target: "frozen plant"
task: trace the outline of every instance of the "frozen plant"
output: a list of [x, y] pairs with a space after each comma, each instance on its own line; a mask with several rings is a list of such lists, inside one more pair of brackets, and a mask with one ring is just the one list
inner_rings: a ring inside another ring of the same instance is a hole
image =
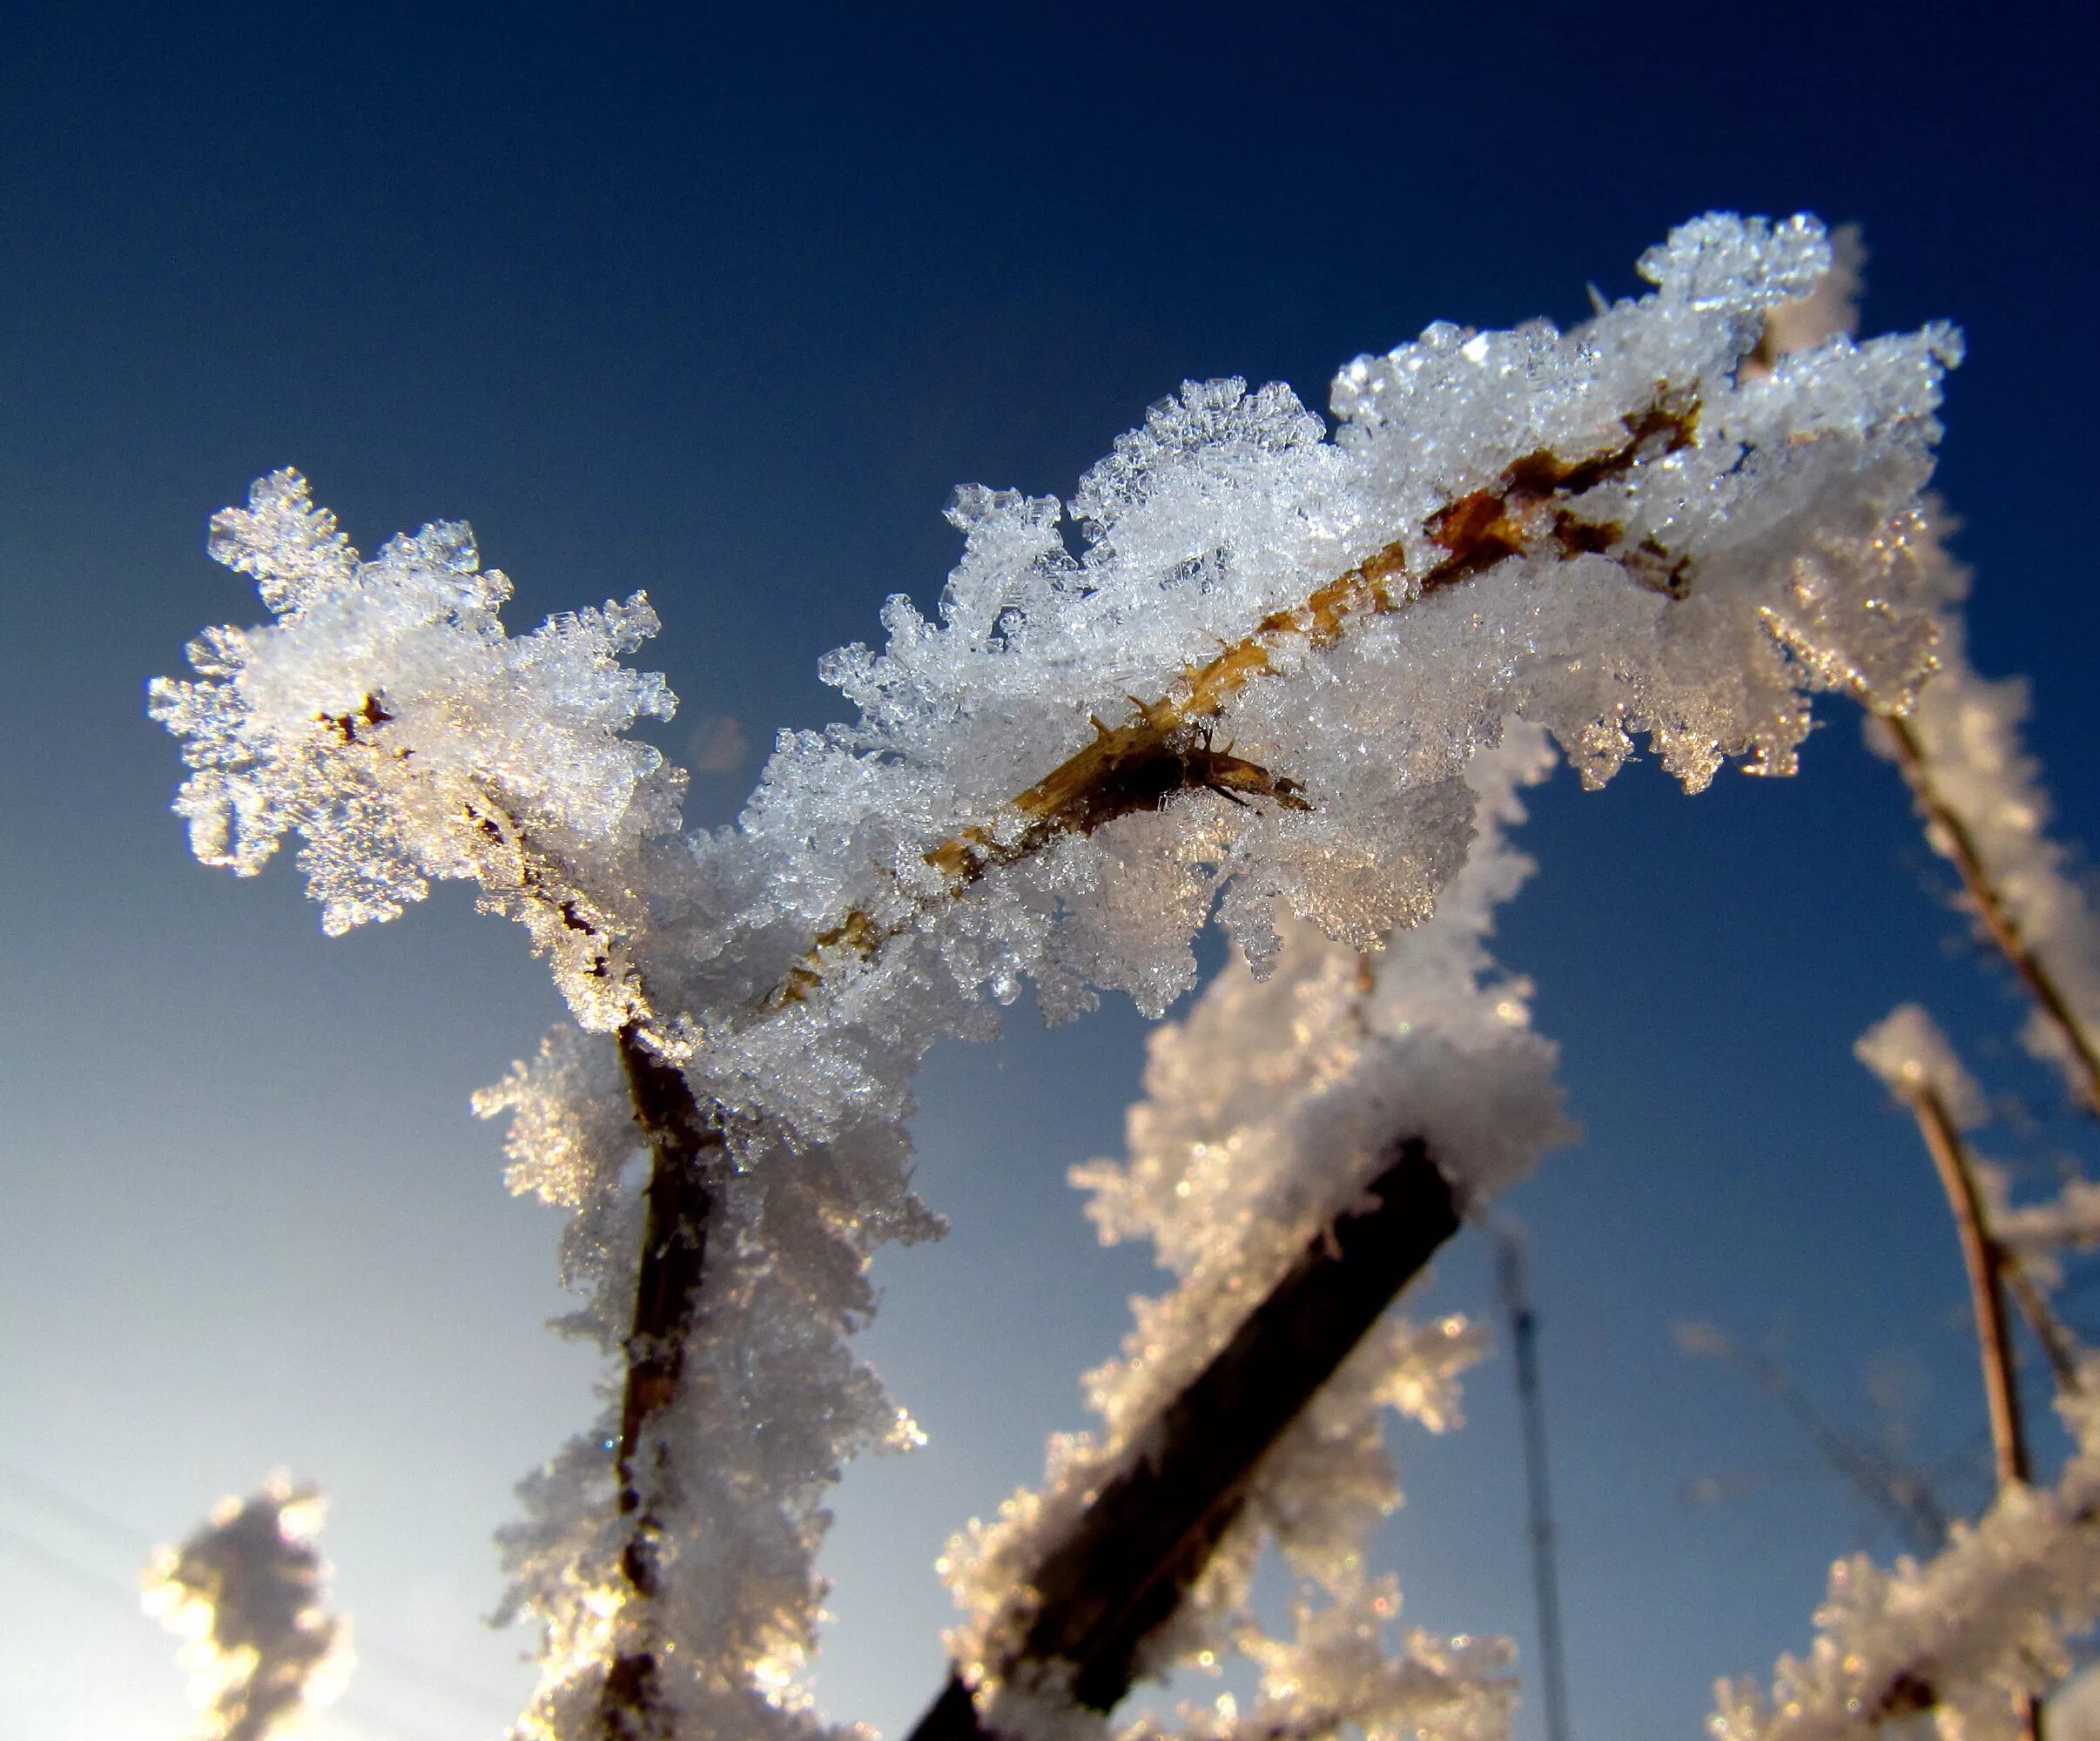
[[347, 1623], [327, 1613], [323, 1599], [327, 1570], [313, 1542], [325, 1509], [319, 1491], [276, 1475], [247, 1499], [229, 1497], [213, 1509], [209, 1523], [178, 1548], [162, 1549], [147, 1568], [143, 1582], [145, 1608], [187, 1641], [183, 1652], [197, 1701], [207, 1710], [203, 1741], [260, 1741], [293, 1733], [301, 1712], [339, 1694], [351, 1668]]
[[[1210, 985], [1188, 1017], [1152, 1036], [1145, 1099], [1129, 1111], [1128, 1160], [1074, 1168], [1104, 1242], [1146, 1238], [1177, 1287], [1140, 1302], [1121, 1354], [1085, 1379], [1102, 1432], [1053, 1441], [1048, 1485], [1007, 1500], [996, 1523], [974, 1526], [951, 1543], [941, 1568], [969, 1617], [948, 1643], [996, 1730], [1013, 1697], [1036, 1698], [1049, 1667], [1024, 1650], [1040, 1567], [1121, 1464], [1149, 1456], [1161, 1413], [1230, 1339], [1304, 1247], [1362, 1200], [1397, 1138], [1424, 1137], [1440, 1166], [1480, 1196], [1513, 1182], [1544, 1148], [1572, 1136], [1553, 1079], [1555, 1048], [1529, 1028], [1527, 983], [1498, 975], [1484, 945], [1496, 906], [1513, 895], [1533, 867], [1504, 837], [1525, 816], [1517, 789], [1544, 777], [1554, 761], [1542, 729], [1512, 722], [1502, 743], [1468, 765], [1482, 820], [1467, 860], [1430, 918], [1366, 956], [1295, 924], [1266, 981], [1239, 961]], [[1353, 1348], [1333, 1377], [1252, 1469], [1228, 1525], [1174, 1619], [1146, 1639], [1143, 1673], [1242, 1653], [1260, 1666], [1265, 1693], [1253, 1710], [1188, 1714], [1203, 1737], [1323, 1732], [1346, 1723], [1373, 1735], [1464, 1738], [1504, 1731], [1511, 1698], [1506, 1643], [1409, 1634], [1391, 1656], [1378, 1640], [1398, 1603], [1397, 1589], [1367, 1586], [1363, 1566], [1372, 1531], [1402, 1501], [1378, 1419], [1390, 1408], [1437, 1432], [1458, 1423], [1456, 1375], [1484, 1351], [1483, 1334], [1461, 1316], [1418, 1326], [1390, 1315]], [[1265, 1635], [1247, 1604], [1255, 1559], [1269, 1541], [1308, 1585], [1289, 1639]]]
[[[1832, 264], [1820, 225], [1709, 215], [1682, 226], [1639, 263], [1652, 289], [1565, 333], [1543, 320], [1498, 333], [1442, 325], [1336, 377], [1332, 430], [1284, 387], [1189, 382], [1087, 474], [1073, 502], [970, 487], [950, 509], [966, 541], [933, 622], [892, 598], [885, 649], [845, 648], [821, 666], [856, 714], [821, 732], [785, 733], [735, 827], [679, 837], [676, 772], [622, 732], [670, 697], [616, 662], [656, 622], [641, 597], [509, 636], [465, 528], [439, 525], [361, 561], [287, 472], [215, 522], [214, 551], [259, 580], [273, 624], [211, 631], [191, 649], [199, 680], [153, 690], [195, 770], [180, 802], [202, 857], [249, 872], [292, 830], [331, 928], [393, 916], [434, 877], [467, 877], [547, 951], [578, 1023], [482, 1102], [511, 1116], [512, 1181], [576, 1213], [563, 1260], [613, 1363], [603, 1418], [528, 1484], [528, 1520], [506, 1537], [516, 1604], [545, 1630], [545, 1678], [521, 1733], [549, 1740], [820, 1733], [800, 1673], [814, 1637], [824, 1488], [851, 1451], [913, 1436], [845, 1341], [872, 1307], [864, 1268], [876, 1245], [935, 1227], [908, 1188], [910, 1079], [939, 1038], [986, 1035], [1026, 981], [1053, 1019], [1120, 989], [1156, 1014], [1194, 982], [1193, 934], [1218, 917], [1248, 963], [1196, 1025], [1312, 986], [1307, 1067], [1335, 1072], [1265, 1125], [1244, 1172], [1187, 1172], [1192, 1219], [1144, 1221], [1181, 1287], [1152, 1308], [1159, 1373], [1193, 1372], [1222, 1330], [1225, 1293], [1348, 1291], [1368, 1230], [1417, 1207], [1417, 1262], [1558, 1133], [1548, 1047], [1527, 1031], [1520, 985], [1489, 989], [1477, 938], [1514, 866], [1492, 850], [1447, 895], [1547, 741], [1595, 787], [1646, 741], [1689, 790], [1733, 757], [1755, 773], [1791, 773], [1820, 689], [1901, 712], [1933, 666], [1937, 599], [1915, 554], [1952, 329], [1760, 354], [1770, 313], [1811, 295]], [[1273, 1463], [1220, 1476], [1301, 1509], [1308, 1565], [1390, 1497], [1364, 1424], [1378, 1399], [1437, 1409], [1452, 1336], [1377, 1330], [1302, 1417], [1285, 1408]], [[974, 1728], [983, 1704], [1031, 1728], [1222, 1620], [1234, 1580], [1215, 1536], [1141, 1606], [1095, 1689], [1053, 1639], [1022, 1664], [981, 1650], [944, 1710]], [[1424, 1639], [1353, 1682], [1367, 1701], [1445, 1675], [1476, 1728], [1499, 1708], [1468, 1664]], [[1353, 1660], [1380, 1587], [1332, 1583], [1296, 1648], [1308, 1664]], [[1107, 1446], [1171, 1432], [1135, 1423], [1159, 1391], [1109, 1375]], [[1109, 1220], [1168, 1187], [1141, 1147], [1121, 1180], [1095, 1174]], [[1450, 900], [1445, 920], [1360, 988], [1353, 963]], [[1211, 1247], [1236, 1193], [1257, 1191], [1271, 1227], [1241, 1250]], [[1356, 1471], [1341, 1516], [1289, 1474], [1326, 1455]]]

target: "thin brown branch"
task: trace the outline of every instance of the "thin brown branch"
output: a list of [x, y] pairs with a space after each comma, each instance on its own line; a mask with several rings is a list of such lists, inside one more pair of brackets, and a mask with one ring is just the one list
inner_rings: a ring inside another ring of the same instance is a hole
[[2083, 1094], [2089, 1110], [2100, 1112], [2100, 1055], [2048, 969], [2023, 938], [1980, 852], [1973, 831], [1946, 802], [1934, 784], [1929, 760], [1908, 720], [1894, 715], [1881, 715], [1901, 770], [1921, 811], [1946, 842], [1946, 855], [1958, 870], [1972, 912], [2064, 1043], [2083, 1079]]
[[2067, 1328], [2055, 1314], [2015, 1252], [1997, 1245], [2000, 1271], [2006, 1287], [2047, 1359], [2060, 1391], [2071, 1395], [2080, 1391], [2076, 1342]]
[[2029, 1482], [2032, 1475], [2017, 1388], [2000, 1265], [1988, 1227], [1986, 1213], [1966, 1147], [1941, 1095], [1928, 1085], [1911, 1092], [1908, 1101], [1936, 1168], [1957, 1229], [1969, 1284], [1999, 1485]]
[[[944, 877], [946, 895], [959, 895], [989, 870], [1031, 857], [1060, 837], [1087, 834], [1119, 817], [1158, 809], [1181, 791], [1263, 796], [1291, 809], [1309, 807], [1298, 783], [1212, 748], [1208, 728], [1241, 688], [1277, 669], [1271, 655], [1296, 644], [1319, 649], [1336, 642], [1356, 623], [1390, 613], [1481, 575], [1508, 558], [1545, 550], [1565, 561], [1587, 554], [1609, 554], [1641, 587], [1679, 599], [1689, 589], [1690, 561], [1648, 537], [1629, 543], [1618, 521], [1585, 520], [1567, 505], [1585, 492], [1695, 442], [1700, 406], [1659, 382], [1650, 404], [1621, 418], [1624, 438], [1595, 454], [1571, 460], [1541, 449], [1512, 460], [1492, 486], [1455, 499], [1424, 521], [1419, 534], [1443, 554], [1410, 586], [1407, 538], [1398, 538], [1310, 594], [1302, 605], [1273, 613], [1150, 702], [1134, 698], [1131, 722], [1114, 728], [1095, 719], [1094, 740], [1002, 807], [1019, 827], [982, 823], [966, 828], [923, 855]], [[772, 996], [774, 1008], [801, 1001], [821, 985], [834, 962], [868, 958], [912, 921], [881, 922], [857, 907], [822, 934]]]
[[[1065, 1668], [1075, 1699], [1106, 1712], [1130, 1689], [1144, 1640], [1172, 1616], [1248, 1502], [1257, 1465], [1403, 1287], [1460, 1225], [1460, 1202], [1419, 1137], [1393, 1142], [1389, 1162], [1367, 1187], [1376, 1208], [1339, 1217], [1311, 1241], [1217, 1354], [1139, 1435], [1127, 1463], [1100, 1488], [1069, 1535], [1049, 1549], [1024, 1583], [1015, 1640], [1004, 1645], [997, 1670], [1003, 1679], [1024, 1666]], [[967, 1741], [986, 1736], [968, 1687], [958, 1674], [922, 1718], [910, 1741]]]
[[[2002, 1266], [1965, 1145], [1941, 1094], [1928, 1084], [1910, 1095], [1910, 1105], [1941, 1179], [1959, 1235], [1969, 1282], [2000, 1490], [2030, 1482], [2032, 1474], [2005, 1308]], [[2045, 1741], [2043, 1701], [2030, 1693], [2023, 1697], [2023, 1719], [2027, 1741]]]
[[619, 1509], [629, 1528], [620, 1566], [643, 1617], [609, 1667], [598, 1706], [605, 1741], [670, 1741], [669, 1719], [657, 1682], [657, 1646], [647, 1622], [646, 1605], [660, 1590], [657, 1543], [665, 1522], [661, 1509], [671, 1475], [647, 1443], [648, 1428], [677, 1395], [696, 1316], [721, 1145], [678, 1069], [647, 1047], [632, 1025], [621, 1030], [617, 1040], [636, 1121], [650, 1148], [651, 1163], [616, 1451]]

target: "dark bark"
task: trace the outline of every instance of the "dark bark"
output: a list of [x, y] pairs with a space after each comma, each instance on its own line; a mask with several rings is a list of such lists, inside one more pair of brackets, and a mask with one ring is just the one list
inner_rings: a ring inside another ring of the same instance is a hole
[[[1081, 1704], [1106, 1712], [1128, 1691], [1142, 1642], [1171, 1616], [1245, 1504], [1256, 1466], [1399, 1292], [1460, 1225], [1460, 1203], [1418, 1136], [1394, 1141], [1386, 1164], [1367, 1187], [1376, 1208], [1341, 1217], [1311, 1242], [1208, 1366], [1160, 1413], [1121, 1471], [1106, 1483], [1067, 1538], [1053, 1548], [1026, 1582], [1040, 1598], [1022, 1639], [1000, 1672], [1027, 1664], [1068, 1664], [1074, 1692]], [[955, 1677], [919, 1724], [910, 1741], [968, 1741], [986, 1736], [966, 1688]]]
[[[663, 1522], [657, 1513], [667, 1473], [641, 1456], [645, 1428], [677, 1394], [683, 1374], [684, 1354], [696, 1317], [721, 1142], [696, 1101], [682, 1072], [645, 1047], [632, 1026], [621, 1030], [618, 1043], [637, 1125], [650, 1145], [651, 1165], [616, 1454], [619, 1509], [629, 1523], [621, 1568], [636, 1602], [645, 1605], [659, 1590], [656, 1542]], [[606, 1741], [668, 1741], [668, 1727], [657, 1686], [656, 1661], [644, 1612], [643, 1626], [609, 1666], [599, 1701]]]

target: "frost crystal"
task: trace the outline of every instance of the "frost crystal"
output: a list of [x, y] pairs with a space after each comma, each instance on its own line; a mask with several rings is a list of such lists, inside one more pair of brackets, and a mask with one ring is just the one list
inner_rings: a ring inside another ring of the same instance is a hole
[[[1477, 753], [1468, 770], [1481, 819], [1479, 837], [1434, 916], [1369, 958], [1293, 924], [1267, 982], [1239, 965], [1208, 988], [1188, 1018], [1153, 1036], [1144, 1099], [1129, 1112], [1129, 1160], [1074, 1168], [1104, 1241], [1146, 1237], [1179, 1284], [1171, 1294], [1141, 1302], [1121, 1356], [1087, 1376], [1087, 1395], [1104, 1431], [1053, 1441], [1047, 1487], [1009, 1499], [994, 1524], [976, 1524], [950, 1543], [943, 1571], [971, 1618], [949, 1641], [996, 1726], [1010, 1701], [998, 1680], [1025, 1618], [1028, 1573], [1121, 1462], [1145, 1454], [1149, 1425], [1237, 1328], [1310, 1238], [1354, 1204], [1395, 1136], [1424, 1135], [1444, 1173], [1474, 1201], [1510, 1183], [1547, 1146], [1571, 1137], [1551, 1078], [1555, 1049], [1528, 1027], [1528, 985], [1497, 974], [1484, 945], [1496, 906], [1514, 893], [1532, 868], [1502, 837], [1524, 815], [1517, 789], [1542, 777], [1554, 759], [1541, 729], [1512, 724], [1503, 745]], [[1362, 1556], [1371, 1531], [1401, 1501], [1378, 1422], [1390, 1407], [1440, 1432], [1457, 1420], [1455, 1375], [1483, 1353], [1484, 1336], [1460, 1317], [1422, 1326], [1388, 1317], [1370, 1334], [1257, 1468], [1253, 1498], [1179, 1616], [1148, 1643], [1148, 1669], [1236, 1647], [1262, 1664], [1266, 1693], [1246, 1733], [1320, 1733], [1344, 1724], [1436, 1737], [1501, 1733], [1508, 1689], [1497, 1677], [1454, 1677], [1451, 1664], [1501, 1667], [1504, 1659], [1415, 1633], [1392, 1659], [1376, 1643], [1397, 1596], [1364, 1586]], [[1273, 1538], [1293, 1570], [1326, 1592], [1324, 1603], [1302, 1603], [1296, 1640], [1267, 1638], [1244, 1612], [1248, 1583], [1264, 1541]], [[1192, 1734], [1222, 1733], [1216, 1714], [1193, 1722]]]
[[1830, 1741], [1868, 1736], [1890, 1719], [1931, 1707], [1938, 1733], [1948, 1741], [2017, 1741], [2023, 1695], [2047, 1691], [2069, 1668], [2066, 1640], [2084, 1632], [2100, 1615], [2100, 1367], [2087, 1361], [2076, 1390], [2057, 1404], [2077, 1447], [2054, 1488], [2009, 1487], [1975, 1526], [1955, 1526], [1943, 1551], [1922, 1564], [1906, 1557], [1885, 1572], [1861, 1556], [1837, 1563], [1808, 1657], [1780, 1658], [1769, 1698], [1751, 1682], [1718, 1684], [1714, 1741]]
[[347, 1679], [351, 1664], [347, 1623], [328, 1615], [321, 1604], [326, 1569], [313, 1543], [324, 1507], [317, 1490], [274, 1475], [260, 1491], [246, 1499], [228, 1498], [213, 1509], [209, 1524], [178, 1548], [160, 1550], [143, 1580], [145, 1608], [188, 1640], [183, 1653], [198, 1702], [208, 1709], [205, 1741], [264, 1741], [270, 1734], [288, 1733], [302, 1711], [333, 1697]]
[[256, 629], [209, 629], [188, 649], [199, 682], [155, 681], [150, 712], [182, 738], [192, 774], [177, 801], [201, 860], [254, 875], [291, 830], [306, 841], [299, 859], [331, 934], [395, 916], [437, 877], [478, 881], [485, 906], [526, 921], [580, 1014], [601, 1026], [625, 1018], [634, 995], [625, 941], [640, 924], [633, 863], [644, 839], [675, 827], [680, 779], [651, 748], [618, 736], [641, 713], [668, 718], [675, 702], [659, 676], [634, 673], [616, 662], [659, 626], [644, 596], [551, 619], [529, 636], [507, 637], [496, 612], [511, 590], [501, 572], [481, 569], [470, 528], [444, 521], [393, 541], [367, 562], [310, 498], [305, 478], [286, 469], [257, 481], [246, 509], [226, 508], [212, 521], [212, 554], [254, 578], [276, 622]]
[[1880, 1079], [1895, 1098], [1908, 1105], [1927, 1092], [1935, 1095], [1958, 1129], [1971, 1129], [1988, 1121], [1989, 1106], [1982, 1092], [1928, 1012], [1915, 1003], [1901, 1005], [1860, 1038], [1854, 1046], [1855, 1057]]

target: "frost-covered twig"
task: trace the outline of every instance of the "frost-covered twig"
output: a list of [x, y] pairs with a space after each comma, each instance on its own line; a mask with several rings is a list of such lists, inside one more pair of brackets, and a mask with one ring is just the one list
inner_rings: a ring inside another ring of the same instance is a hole
[[[1969, 1285], [2000, 1493], [2023, 1489], [2032, 1479], [2032, 1468], [2005, 1305], [2007, 1256], [1992, 1236], [1977, 1174], [1960, 1132], [1982, 1119], [1982, 1096], [1928, 1013], [1915, 1004], [1902, 1005], [1859, 1040], [1857, 1055], [1912, 1112], [1939, 1176], [1959, 1238]], [[2025, 1741], [2043, 1741], [2044, 1719], [2038, 1689], [2029, 1688], [2017, 1696]], [[1922, 1705], [1939, 1702], [1941, 1696], [1921, 1678], [1916, 1693]]]
[[1390, 1159], [1365, 1185], [1363, 1206], [1328, 1223], [1197, 1375], [1134, 1435], [1115, 1472], [1099, 1478], [1079, 1518], [1016, 1583], [1017, 1606], [988, 1626], [979, 1657], [920, 1721], [912, 1741], [957, 1741], [985, 1733], [964, 1685], [1017, 1679], [1055, 1684], [1080, 1704], [1105, 1713], [1130, 1689], [1143, 1647], [1206, 1570], [1215, 1547], [1248, 1505], [1253, 1471], [1398, 1294], [1460, 1225], [1460, 1207], [1425, 1143], [1413, 1137], [1394, 1145]]
[[323, 1502], [314, 1487], [295, 1486], [279, 1474], [247, 1499], [228, 1498], [214, 1509], [209, 1523], [177, 1548], [161, 1549], [146, 1570], [144, 1585], [146, 1609], [190, 1641], [183, 1650], [199, 1702], [209, 1708], [203, 1741], [257, 1741], [292, 1732], [301, 1712], [340, 1694], [351, 1666], [347, 1623], [326, 1612], [322, 1600], [327, 1570], [313, 1540], [321, 1518]]
[[[2038, 1052], [2058, 1057], [2077, 1094], [2090, 1109], [2100, 1109], [2100, 1055], [2093, 1039], [2100, 995], [2100, 937], [2082, 891], [2061, 872], [2062, 850], [2039, 832], [2048, 805], [2032, 780], [2034, 763], [2017, 750], [2016, 719], [2023, 708], [2023, 685], [1986, 686], [1964, 667], [1947, 671], [1928, 687], [1915, 721], [1889, 714], [1878, 721], [1928, 824], [1928, 837], [1958, 870], [1972, 915], [2035, 1000], [2040, 1027], [2029, 1027], [2029, 1043]], [[2072, 958], [2083, 1013], [2073, 1008], [2071, 994], [2029, 937], [2053, 944]], [[1964, 744], [1951, 729], [1967, 714], [1973, 735], [1988, 723], [1985, 743]], [[1942, 765], [1958, 753], [1957, 745], [1989, 762], [1983, 768]], [[1934, 736], [1943, 746], [1940, 756], [1928, 755], [1925, 729], [1944, 721]], [[1995, 873], [1982, 842], [1989, 837], [2006, 863]], [[1966, 807], [1949, 796], [1957, 785], [1968, 788], [1970, 802]]]
[[1958, 1234], [1969, 1286], [1999, 1485], [2026, 1483], [2031, 1475], [2002, 1276], [2004, 1258], [1993, 1237], [1977, 1176], [1960, 1132], [1983, 1118], [1983, 1097], [1930, 1017], [1920, 1005], [1907, 1003], [1861, 1037], [1855, 1048], [1858, 1057], [1912, 1113], [1939, 1176]]
[[[1390, 1320], [1327, 1380], [1346, 1343], [1331, 1333], [1298, 1348], [1283, 1316], [1303, 1287], [1344, 1288], [1365, 1326], [1404, 1276], [1378, 1227], [1411, 1153], [1434, 1152], [1450, 1186], [1426, 1166], [1401, 1254], [1425, 1256], [1464, 1206], [1477, 1205], [1567, 1133], [1551, 1079], [1553, 1049], [1528, 1029], [1525, 982], [1501, 978], [1483, 944], [1495, 911], [1531, 868], [1504, 837], [1524, 813], [1517, 791], [1552, 765], [1542, 733], [1512, 723], [1504, 743], [1471, 766], [1481, 831], [1436, 915], [1369, 958], [1294, 928], [1268, 984], [1235, 967], [1211, 987], [1188, 1019], [1155, 1037], [1146, 1099], [1131, 1111], [1128, 1162], [1074, 1169], [1105, 1239], [1147, 1237], [1181, 1286], [1140, 1307], [1122, 1356], [1088, 1380], [1106, 1435], [1053, 1441], [1048, 1482], [951, 1544], [945, 1570], [972, 1617], [951, 1637], [959, 1675], [922, 1727], [921, 1739], [1035, 1726], [1047, 1699], [1107, 1711], [1138, 1675], [1235, 1648], [1272, 1668], [1275, 1690], [1251, 1732], [1334, 1719], [1385, 1734], [1404, 1710], [1437, 1735], [1495, 1731], [1503, 1693], [1485, 1662], [1460, 1649], [1469, 1670], [1430, 1670], [1453, 1647], [1417, 1633], [1397, 1660], [1375, 1650], [1317, 1692], [1318, 1639], [1355, 1625], [1363, 1538], [1398, 1499], [1376, 1423], [1381, 1400], [1442, 1426], [1454, 1413], [1449, 1377], [1480, 1344], [1459, 1320], [1418, 1328]], [[1255, 1550], [1272, 1535], [1297, 1570], [1326, 1586], [1329, 1605], [1304, 1610], [1296, 1642], [1266, 1638], [1237, 1612]], [[1242, 1398], [1219, 1462], [1214, 1399], [1264, 1342], [1289, 1354], [1260, 1399]], [[1442, 1691], [1426, 1704], [1390, 1702], [1427, 1676]], [[1192, 1721], [1191, 1735], [1221, 1733], [1215, 1720]], [[1274, 1276], [1258, 1307], [1245, 1302]]]
[[650, 1050], [630, 1025], [617, 1035], [622, 1067], [650, 1160], [615, 1456], [619, 1510], [629, 1525], [619, 1563], [643, 1623], [616, 1647], [600, 1695], [607, 1737], [670, 1735], [657, 1673], [663, 1641], [648, 1606], [661, 1590], [661, 1541], [676, 1502], [676, 1472], [664, 1467], [664, 1442], [649, 1428], [676, 1402], [697, 1313], [723, 1148], [681, 1072]]
[[1905, 1556], [1885, 1572], [1861, 1556], [1837, 1563], [1808, 1657], [1780, 1658], [1769, 1696], [1750, 1681], [1716, 1684], [1717, 1711], [1709, 1726], [1716, 1741], [1853, 1741], [1896, 1717], [1930, 1709], [1949, 1741], [2011, 1741], [2026, 1731], [2031, 1705], [2070, 1666], [2064, 1642], [2090, 1628], [2100, 1610], [2100, 1412], [2092, 1397], [2100, 1372], [2088, 1364], [2083, 1386], [2056, 1402], [2077, 1448], [2053, 1488], [2008, 1487], [1976, 1524], [1955, 1526], [1946, 1549], [1923, 1563]]

